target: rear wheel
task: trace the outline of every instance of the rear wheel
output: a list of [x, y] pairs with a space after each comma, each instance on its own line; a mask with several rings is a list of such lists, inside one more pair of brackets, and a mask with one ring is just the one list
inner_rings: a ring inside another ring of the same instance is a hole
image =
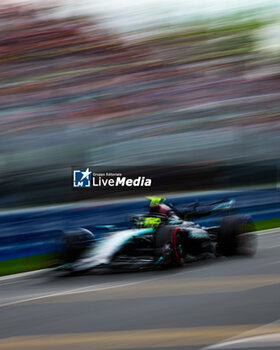
[[249, 218], [245, 218], [241, 224], [242, 226], [242, 233], [240, 233], [237, 237], [237, 242], [238, 240], [237, 247], [237, 253], [240, 254], [252, 256], [256, 254], [257, 248], [257, 237], [256, 232], [255, 234], [256, 228], [254, 222]]
[[255, 233], [255, 226], [253, 222], [250, 217], [242, 216], [228, 216], [223, 219], [218, 237], [218, 246], [221, 253], [226, 256], [240, 254], [253, 256], [256, 252], [257, 246], [257, 237]]

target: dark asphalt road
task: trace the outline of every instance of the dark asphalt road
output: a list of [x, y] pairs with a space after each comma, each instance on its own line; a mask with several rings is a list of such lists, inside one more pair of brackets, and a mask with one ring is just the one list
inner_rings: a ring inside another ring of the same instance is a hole
[[224, 258], [192, 264], [184, 268], [165, 271], [82, 276], [76, 277], [53, 278], [48, 272], [17, 278], [0, 279], [0, 349], [97, 349], [142, 349], [186, 350], [203, 349], [219, 342], [229, 342], [210, 349], [246, 349], [250, 347], [254, 349], [280, 349], [280, 261], [280, 231], [259, 235], [259, 253], [253, 258], [236, 257], [232, 258]]

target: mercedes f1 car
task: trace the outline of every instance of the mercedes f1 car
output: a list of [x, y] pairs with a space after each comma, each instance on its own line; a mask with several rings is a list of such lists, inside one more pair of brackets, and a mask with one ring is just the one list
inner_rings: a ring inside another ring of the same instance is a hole
[[[63, 233], [61, 243], [62, 248], [59, 257], [59, 263], [56, 270], [78, 273], [103, 267], [132, 269], [138, 269], [173, 266], [182, 266], [187, 262], [201, 259], [242, 254], [251, 255], [256, 254], [256, 237], [254, 224], [250, 217], [234, 215], [234, 200], [225, 200], [209, 203], [195, 203], [179, 207], [169, 203], [165, 203], [165, 198], [149, 197], [150, 201], [150, 207], [147, 214], [135, 215], [131, 218], [131, 228], [123, 230], [115, 229], [111, 226], [105, 227], [109, 230], [98, 239], [94, 232], [84, 228]], [[193, 221], [198, 218], [218, 212], [222, 212], [222, 220], [219, 226], [203, 227]]]

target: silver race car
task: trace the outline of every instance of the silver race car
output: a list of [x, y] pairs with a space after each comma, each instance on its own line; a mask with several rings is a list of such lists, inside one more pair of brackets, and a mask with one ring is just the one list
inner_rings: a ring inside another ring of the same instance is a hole
[[[165, 203], [165, 198], [153, 197], [148, 197], [150, 201], [150, 206], [147, 214], [135, 215], [131, 217], [131, 228], [123, 230], [118, 229], [112, 226], [97, 226], [96, 230], [101, 228], [106, 231], [101, 236], [85, 228], [62, 233], [56, 270], [68, 273], [79, 273], [102, 268], [113, 268], [130, 270], [174, 266], [182, 266], [189, 262], [202, 259], [241, 254], [252, 255], [256, 253], [257, 244], [254, 224], [250, 217], [234, 215], [234, 200], [223, 200], [209, 203], [194, 203], [179, 207], [169, 203]], [[218, 212], [222, 213], [222, 218], [219, 226], [204, 227], [194, 222], [198, 218]]]

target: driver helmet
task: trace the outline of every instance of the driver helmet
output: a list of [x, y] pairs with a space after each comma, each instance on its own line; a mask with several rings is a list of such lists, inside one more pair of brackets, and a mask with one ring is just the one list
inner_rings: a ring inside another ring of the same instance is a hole
[[174, 216], [174, 212], [171, 207], [165, 204], [164, 205], [165, 198], [157, 197], [146, 197], [150, 200], [150, 204], [149, 213], [154, 214], [166, 215], [168, 217]]
[[173, 215], [174, 213], [173, 211], [168, 205], [164, 204], [157, 204], [159, 205], [150, 206], [149, 213], [155, 214], [159, 214], [168, 216], [168, 217]]

